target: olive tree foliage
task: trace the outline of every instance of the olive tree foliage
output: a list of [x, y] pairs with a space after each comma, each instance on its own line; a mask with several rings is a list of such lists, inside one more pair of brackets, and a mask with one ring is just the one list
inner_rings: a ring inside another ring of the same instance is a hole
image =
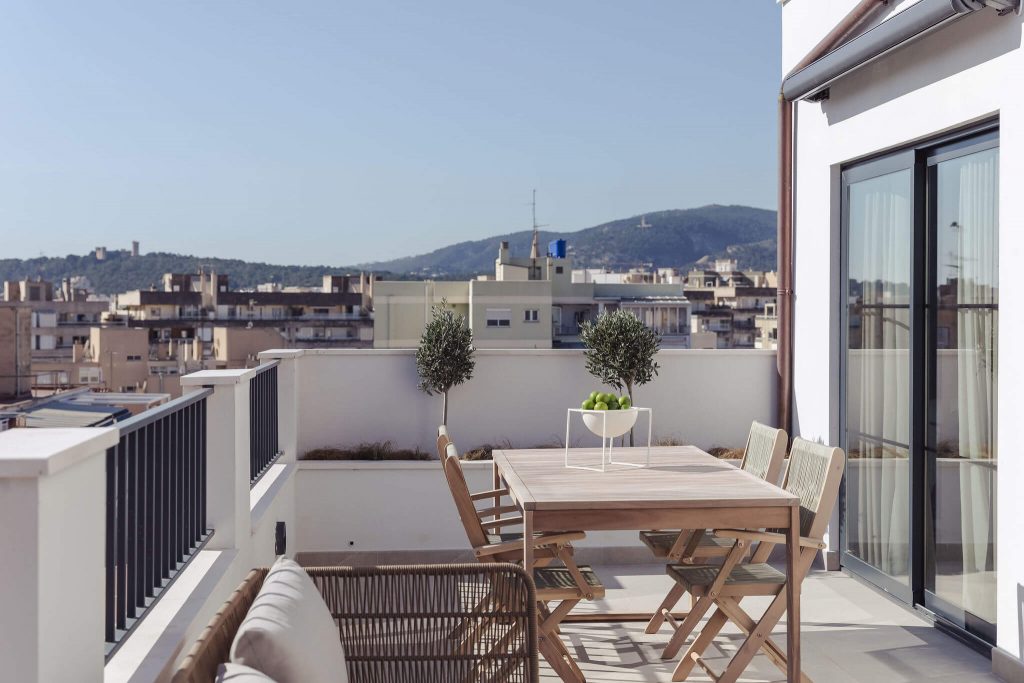
[[[614, 387], [619, 391], [625, 388], [632, 404], [634, 387], [648, 383], [658, 374], [659, 366], [654, 359], [661, 345], [661, 336], [648, 327], [631, 312], [620, 309], [600, 314], [594, 321], [584, 322], [580, 328], [580, 338], [585, 347], [585, 362], [587, 371], [603, 383]], [[630, 441], [632, 445], [633, 435], [630, 431]]]
[[443, 299], [440, 304], [433, 306], [431, 319], [424, 329], [416, 355], [417, 372], [420, 378], [419, 388], [430, 396], [437, 393], [443, 395], [442, 412], [442, 424], [448, 424], [448, 397], [450, 389], [471, 379], [475, 367], [473, 337], [465, 316], [457, 313]]

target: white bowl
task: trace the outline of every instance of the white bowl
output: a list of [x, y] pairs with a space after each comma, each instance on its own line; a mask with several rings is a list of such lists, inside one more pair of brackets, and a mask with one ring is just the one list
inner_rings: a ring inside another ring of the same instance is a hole
[[603, 438], [613, 438], [624, 435], [635, 425], [639, 411], [634, 407], [626, 409], [614, 410], [596, 410], [586, 411], [582, 413], [583, 422], [591, 432]]

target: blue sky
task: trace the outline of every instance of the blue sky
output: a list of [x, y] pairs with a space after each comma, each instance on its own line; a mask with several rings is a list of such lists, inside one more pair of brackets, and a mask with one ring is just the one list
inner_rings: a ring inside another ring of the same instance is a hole
[[529, 191], [537, 187], [539, 221], [565, 231], [644, 212], [722, 202], [775, 208], [775, 115], [780, 66], [779, 8], [772, 0], [726, 4], [667, 0], [644, 2], [558, 0], [474, 1], [152, 0], [133, 2], [18, 0], [0, 8], [0, 102], [0, 224], [5, 235], [3, 257], [84, 253], [97, 244], [125, 248], [139, 238], [143, 249], [284, 263], [344, 265], [428, 251], [441, 245], [529, 227]]

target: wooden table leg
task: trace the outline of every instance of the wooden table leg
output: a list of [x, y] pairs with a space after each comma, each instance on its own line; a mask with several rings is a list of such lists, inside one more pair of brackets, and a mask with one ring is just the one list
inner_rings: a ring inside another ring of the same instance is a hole
[[801, 680], [800, 673], [801, 669], [800, 654], [800, 595], [801, 591], [800, 578], [796, 566], [800, 551], [800, 505], [795, 505], [791, 507], [790, 524], [787, 530], [786, 558], [787, 592], [787, 655], [788, 663], [787, 680], [791, 683], [797, 683]]
[[533, 512], [529, 510], [523, 510], [523, 523], [524, 557], [523, 567], [528, 574], [532, 577], [533, 573], [534, 557], [534, 547], [532, 542], [534, 531], [534, 527]]

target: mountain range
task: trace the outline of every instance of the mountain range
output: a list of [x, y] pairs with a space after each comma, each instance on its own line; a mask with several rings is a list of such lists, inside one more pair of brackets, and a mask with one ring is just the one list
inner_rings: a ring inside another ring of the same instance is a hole
[[[97, 259], [94, 254], [24, 259], [0, 259], [0, 281], [39, 277], [55, 282], [71, 276], [86, 276], [98, 293], [108, 294], [160, 286], [163, 273], [188, 273], [204, 268], [228, 274], [233, 288], [246, 289], [268, 281], [297, 286], [319, 285], [323, 274], [371, 270], [389, 279], [408, 279], [424, 277], [439, 279], [461, 278], [492, 272], [500, 241], [508, 241], [513, 256], [528, 256], [532, 237], [530, 229], [446, 246], [425, 254], [351, 266], [289, 266], [159, 252], [153, 252], [134, 257], [124, 250], [108, 250], [105, 259]], [[688, 268], [723, 256], [737, 259], [741, 268], [764, 270], [776, 268], [775, 211], [739, 206], [712, 205], [690, 209], [659, 211], [621, 219], [573, 232], [540, 231], [542, 253], [550, 240], [566, 238], [575, 267], [606, 267], [618, 270], [639, 266]]]
[[[545, 253], [549, 240], [566, 239], [575, 267], [606, 267], [617, 270], [640, 266], [685, 268], [719, 257], [736, 258], [744, 268], [767, 270], [776, 268], [776, 215], [774, 211], [741, 206], [708, 205], [700, 208], [659, 211], [616, 220], [574, 232], [540, 231], [541, 251]], [[533, 231], [524, 230], [443, 247], [426, 254], [364, 264], [361, 268], [442, 278], [492, 272], [500, 241], [508, 241], [513, 256], [529, 256]]]

